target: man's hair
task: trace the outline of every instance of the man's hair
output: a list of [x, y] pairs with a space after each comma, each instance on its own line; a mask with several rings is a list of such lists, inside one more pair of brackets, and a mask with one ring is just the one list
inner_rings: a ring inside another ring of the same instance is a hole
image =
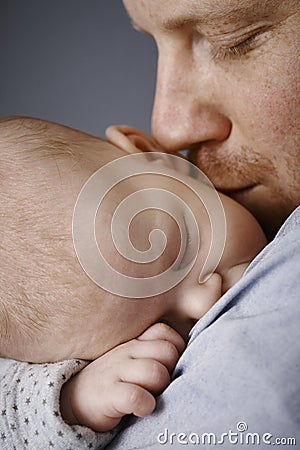
[[87, 280], [76, 259], [72, 244], [71, 227], [71, 215], [66, 228], [66, 197], [63, 184], [57, 183], [57, 189], [47, 183], [53, 171], [60, 171], [61, 162], [70, 159], [78, 164], [73, 150], [76, 146], [77, 131], [41, 120], [29, 118], [12, 117], [0, 120], [0, 284], [0, 356], [8, 356], [18, 358], [18, 348], [32, 345], [38, 342], [40, 336], [55, 332], [54, 327], [58, 330], [66, 326], [66, 315], [70, 316], [72, 309], [75, 315], [78, 307], [84, 301], [81, 287]]

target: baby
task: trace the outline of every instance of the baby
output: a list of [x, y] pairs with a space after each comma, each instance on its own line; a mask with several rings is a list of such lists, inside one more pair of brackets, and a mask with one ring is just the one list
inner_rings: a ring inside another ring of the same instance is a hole
[[[0, 175], [1, 191], [0, 204], [1, 268], [0, 279], [2, 294], [0, 302], [1, 342], [1, 356], [34, 362], [55, 361], [74, 358], [93, 361], [64, 385], [61, 395], [61, 413], [69, 423], [86, 425], [99, 432], [114, 428], [124, 415], [132, 413], [138, 416], [150, 414], [155, 407], [155, 397], [170, 383], [170, 375], [185, 345], [184, 341], [192, 327], [231, 286], [238, 281], [251, 261], [266, 244], [264, 234], [255, 220], [246, 210], [226, 196], [220, 195], [227, 226], [226, 241], [222, 257], [211, 276], [202, 270], [210, 250], [211, 234], [210, 219], [205, 207], [183, 184], [154, 172], [152, 163], [148, 162], [152, 172], [149, 176], [131, 177], [125, 187], [117, 185], [104, 201], [95, 222], [95, 231], [99, 247], [109, 262], [121, 272], [140, 279], [154, 276], [175, 263], [176, 268], [190, 264], [189, 244], [178, 261], [177, 255], [180, 251], [180, 234], [174, 219], [163, 211], [153, 209], [136, 217], [131, 233], [134, 246], [144, 252], [150, 231], [157, 228], [164, 232], [168, 244], [160, 256], [147, 264], [132, 263], [117, 252], [112, 239], [110, 225], [116, 205], [137, 191], [146, 192], [148, 188], [170, 190], [183, 199], [183, 203], [176, 203], [176, 215], [186, 224], [187, 205], [196, 212], [196, 220], [200, 231], [201, 243], [193, 265], [185, 277], [166, 292], [143, 298], [126, 297], [104, 289], [89, 278], [79, 264], [72, 241], [72, 216], [78, 195], [85, 182], [100, 168], [130, 153], [152, 150], [155, 143], [144, 134], [126, 127], [108, 129], [108, 137], [115, 145], [81, 132], [56, 124], [29, 118], [0, 119]], [[181, 174], [181, 179], [185, 177], [187, 184], [191, 183], [189, 175]], [[137, 161], [137, 171], [142, 169]]]

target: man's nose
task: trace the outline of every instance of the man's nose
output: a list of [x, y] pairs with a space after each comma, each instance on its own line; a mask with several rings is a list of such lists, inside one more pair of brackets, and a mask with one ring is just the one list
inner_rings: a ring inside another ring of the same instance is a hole
[[158, 142], [166, 151], [173, 152], [192, 147], [197, 144], [209, 141], [223, 141], [229, 136], [231, 129], [231, 121], [221, 110], [221, 106], [218, 99], [221, 93], [215, 76], [208, 63], [203, 60], [203, 65], [198, 61], [194, 61], [192, 56], [187, 49], [169, 45], [159, 50], [156, 93], [153, 110], [152, 123], [152, 132]]

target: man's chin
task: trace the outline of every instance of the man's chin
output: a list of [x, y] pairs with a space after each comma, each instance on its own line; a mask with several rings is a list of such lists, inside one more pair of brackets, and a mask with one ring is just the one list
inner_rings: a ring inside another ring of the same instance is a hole
[[260, 224], [268, 240], [272, 240], [281, 226], [293, 210], [295, 207], [285, 200], [279, 195], [270, 192], [269, 189], [261, 185], [257, 185], [235, 193], [230, 194], [231, 199], [232, 198], [242, 205], [251, 212]]

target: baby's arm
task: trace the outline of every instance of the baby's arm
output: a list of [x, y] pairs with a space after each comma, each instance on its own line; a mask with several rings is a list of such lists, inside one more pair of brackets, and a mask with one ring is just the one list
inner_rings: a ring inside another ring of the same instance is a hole
[[110, 430], [116, 426], [124, 415], [131, 413], [142, 418], [154, 410], [156, 402], [154, 396], [162, 392], [170, 382], [170, 376], [185, 345], [183, 339], [176, 331], [164, 324], [160, 323], [152, 326], [139, 337], [115, 348], [93, 362], [76, 375], [63, 386], [61, 397], [61, 410], [63, 416], [68, 423], [85, 425], [97, 431], [105, 431]]
[[65, 450], [69, 448], [76, 450], [105, 448], [114, 436], [115, 432], [97, 433], [86, 427], [78, 425], [70, 426], [62, 419], [60, 411], [60, 394], [62, 386], [70, 377], [86, 366], [86, 361], [73, 360], [49, 364], [32, 364], [11, 360], [0, 359], [0, 389], [1, 393], [0, 428], [0, 448], [5, 450], [26, 449], [48, 449]]

